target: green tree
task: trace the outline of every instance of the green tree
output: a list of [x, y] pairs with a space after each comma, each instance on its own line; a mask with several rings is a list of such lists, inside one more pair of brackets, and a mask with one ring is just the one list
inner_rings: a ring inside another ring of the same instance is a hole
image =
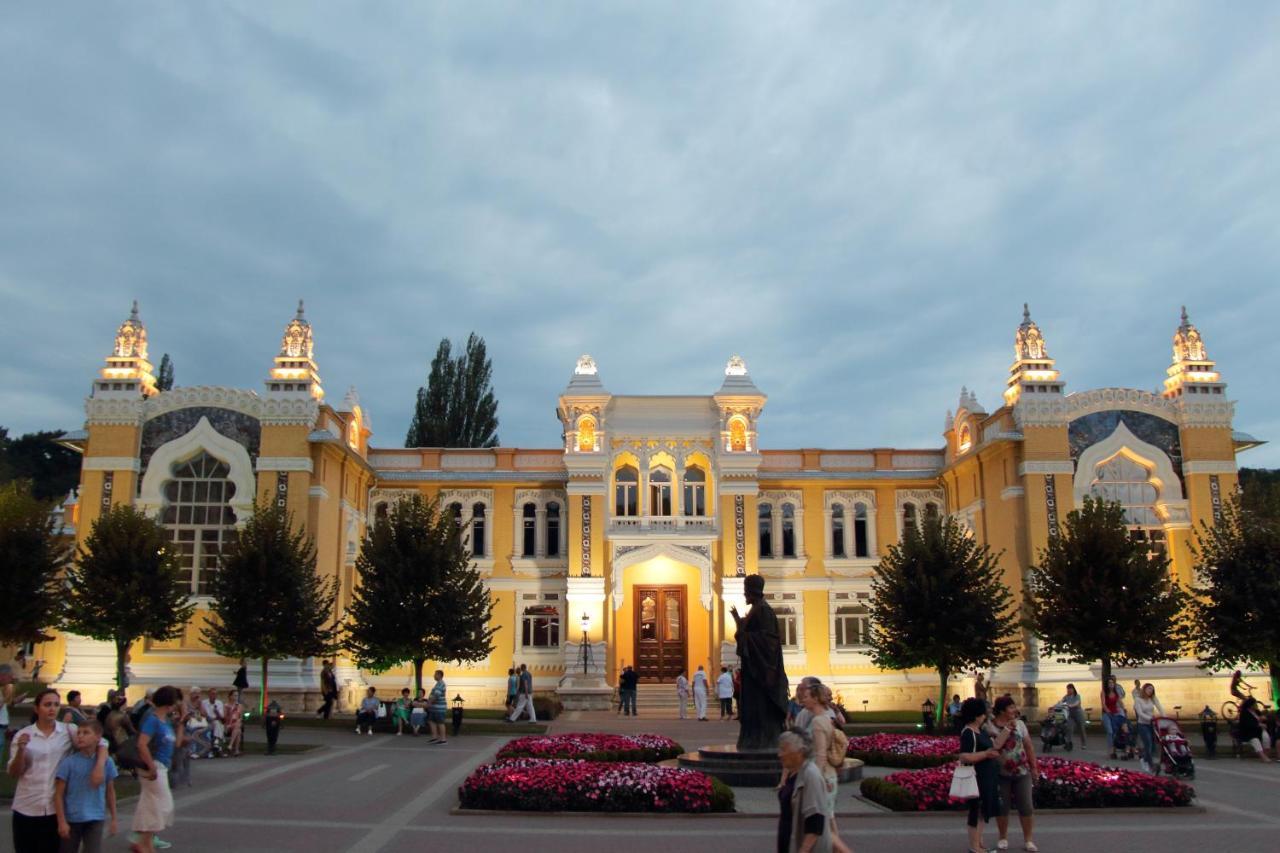
[[117, 686], [123, 686], [125, 660], [133, 642], [145, 638], [160, 641], [179, 636], [194, 610], [164, 527], [129, 505], [115, 506], [95, 520], [74, 564], [68, 569], [61, 624], [68, 631], [115, 644]]
[[484, 340], [473, 333], [469, 336], [464, 354], [452, 358], [450, 340], [442, 339], [431, 365], [427, 386], [418, 390], [415, 409], [406, 440], [406, 447], [494, 447], [498, 445], [497, 428], [497, 403], [491, 387], [492, 363], [487, 356]]
[[44, 630], [56, 624], [61, 591], [59, 576], [72, 550], [60, 541], [51, 514], [53, 507], [50, 503], [36, 499], [25, 482], [11, 482], [0, 487], [0, 601], [4, 602], [4, 617], [0, 622], [0, 643], [17, 644], [50, 639]]
[[935, 711], [939, 720], [946, 705], [948, 679], [954, 674], [968, 669], [993, 667], [1011, 658], [1016, 653], [1018, 620], [1013, 610], [1012, 595], [1003, 582], [997, 554], [982, 545], [952, 519], [927, 514], [918, 526], [906, 525], [902, 542], [889, 548], [876, 567], [872, 578], [871, 630], [870, 642], [873, 662], [883, 668], [899, 670], [926, 666], [937, 670], [941, 689]]
[[1196, 582], [1190, 608], [1198, 654], [1204, 666], [1217, 669], [1230, 668], [1240, 663], [1269, 670], [1273, 702], [1280, 701], [1280, 584], [1280, 520], [1237, 498], [1224, 505], [1221, 518], [1214, 524], [1202, 524], [1196, 554]]
[[1042, 639], [1044, 653], [1084, 665], [1100, 661], [1102, 685], [1110, 677], [1113, 664], [1124, 666], [1177, 659], [1187, 640], [1185, 612], [1187, 597], [1171, 576], [1169, 559], [1130, 535], [1123, 506], [1086, 497], [1084, 507], [1068, 514], [1061, 535], [1050, 538], [1048, 547], [1040, 553], [1038, 564], [1030, 567], [1026, 594], [1027, 626]]
[[156, 386], [158, 390], [162, 392], [172, 390], [174, 383], [174, 369], [173, 364], [168, 353], [164, 353], [160, 362], [156, 377]]
[[481, 660], [492, 651], [491, 600], [452, 517], [417, 495], [394, 504], [385, 517], [379, 517], [368, 532], [356, 563], [358, 579], [349, 610], [345, 646], [359, 665], [379, 673], [407, 661], [414, 665], [415, 686], [421, 689], [423, 665], [427, 660], [460, 662]]
[[34, 497], [41, 500], [62, 499], [79, 483], [81, 456], [58, 442], [64, 433], [57, 431], [42, 431], [25, 434], [16, 439], [5, 436], [0, 442], [5, 460], [0, 464], [0, 482], [11, 480], [30, 480]]
[[337, 632], [334, 608], [337, 590], [334, 578], [321, 579], [316, 571], [316, 551], [313, 543], [302, 529], [295, 530], [288, 511], [271, 503], [258, 503], [251, 518], [233, 535], [222, 555], [219, 570], [212, 575], [209, 584], [211, 620], [201, 633], [216, 652], [232, 658], [248, 657], [261, 659], [262, 675], [260, 711], [266, 706], [269, 660], [291, 657], [301, 658], [326, 655], [336, 647]]

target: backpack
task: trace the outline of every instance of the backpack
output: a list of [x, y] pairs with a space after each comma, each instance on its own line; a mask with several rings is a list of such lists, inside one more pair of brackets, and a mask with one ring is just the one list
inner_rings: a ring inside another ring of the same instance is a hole
[[830, 739], [826, 758], [829, 764], [836, 769], [842, 769], [847, 755], [849, 740], [847, 734], [840, 728], [833, 726], [832, 735]]

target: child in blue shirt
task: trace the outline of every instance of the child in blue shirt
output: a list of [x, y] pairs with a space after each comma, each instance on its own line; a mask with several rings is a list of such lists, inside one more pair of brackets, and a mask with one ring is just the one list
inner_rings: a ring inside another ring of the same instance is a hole
[[63, 839], [61, 849], [65, 853], [76, 853], [82, 849], [86, 853], [97, 853], [102, 849], [103, 823], [110, 815], [108, 835], [115, 836], [117, 829], [116, 800], [113, 781], [118, 775], [114, 761], [108, 757], [105, 762], [104, 782], [96, 787], [90, 783], [90, 776], [97, 760], [97, 752], [103, 730], [101, 724], [93, 717], [78, 725], [74, 738], [75, 750], [63, 758], [56, 769], [54, 803], [59, 835]]

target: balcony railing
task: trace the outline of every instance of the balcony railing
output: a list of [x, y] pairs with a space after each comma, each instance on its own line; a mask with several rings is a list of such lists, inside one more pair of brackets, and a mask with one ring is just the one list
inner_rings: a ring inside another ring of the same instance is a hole
[[713, 533], [717, 530], [715, 516], [613, 516], [610, 520], [610, 529], [617, 532], [656, 533]]

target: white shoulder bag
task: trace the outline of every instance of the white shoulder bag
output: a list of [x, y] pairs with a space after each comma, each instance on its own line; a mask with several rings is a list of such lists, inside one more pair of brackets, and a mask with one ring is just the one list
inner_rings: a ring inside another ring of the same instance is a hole
[[[952, 798], [966, 800], [979, 796], [975, 765], [959, 762], [954, 770], [949, 793]], [[974, 733], [974, 748], [973, 752], [977, 753], [977, 737]]]

